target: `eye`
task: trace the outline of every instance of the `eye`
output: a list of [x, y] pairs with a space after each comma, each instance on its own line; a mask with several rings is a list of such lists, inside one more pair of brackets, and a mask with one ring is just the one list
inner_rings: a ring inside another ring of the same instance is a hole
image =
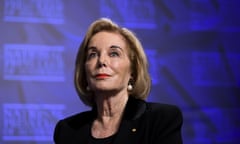
[[87, 59], [91, 59], [97, 56], [97, 52], [91, 52], [87, 55]]
[[110, 56], [113, 57], [119, 56], [119, 53], [117, 52], [112, 52], [111, 51]]

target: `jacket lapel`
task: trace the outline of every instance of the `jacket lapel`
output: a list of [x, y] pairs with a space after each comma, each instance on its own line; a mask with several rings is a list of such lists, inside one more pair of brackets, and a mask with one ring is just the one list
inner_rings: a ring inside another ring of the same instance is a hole
[[80, 127], [74, 136], [74, 137], [76, 140], [76, 142], [80, 142], [80, 144], [89, 144], [89, 140], [91, 136], [91, 130], [90, 132], [92, 122], [96, 117], [96, 109], [94, 108], [93, 107], [92, 111], [87, 112], [84, 116], [75, 121], [80, 124], [82, 125], [78, 127]]
[[144, 101], [136, 99], [130, 97], [126, 106], [124, 115], [118, 132], [114, 141], [114, 144], [124, 144], [122, 143], [128, 144], [126, 143], [131, 143], [131, 144], [137, 141], [136, 139], [139, 139], [139, 133], [137, 133], [141, 131], [138, 131], [139, 125], [139, 120], [138, 120], [144, 113], [146, 109], [146, 104]]
[[76, 142], [80, 142], [82, 144], [88, 144], [89, 143], [90, 135], [91, 134], [90, 131], [90, 125], [86, 125], [80, 129], [75, 135], [74, 137], [76, 140]]

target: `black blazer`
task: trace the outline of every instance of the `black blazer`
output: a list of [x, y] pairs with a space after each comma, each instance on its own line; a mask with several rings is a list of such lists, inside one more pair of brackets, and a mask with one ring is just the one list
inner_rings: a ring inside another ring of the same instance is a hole
[[[131, 98], [129, 98], [125, 110], [122, 121], [117, 134], [114, 141], [114, 144], [182, 144], [181, 128], [182, 126], [183, 120], [181, 111], [176, 106], [164, 104], [146, 102], [142, 100]], [[89, 144], [89, 140], [91, 136], [91, 124], [96, 117], [97, 112], [93, 107], [93, 110], [77, 114], [59, 121], [55, 127], [54, 136], [54, 142], [57, 144]]]

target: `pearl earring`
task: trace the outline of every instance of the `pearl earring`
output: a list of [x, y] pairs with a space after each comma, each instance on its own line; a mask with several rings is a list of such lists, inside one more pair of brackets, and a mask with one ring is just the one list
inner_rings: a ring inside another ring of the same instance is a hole
[[134, 88], [133, 87], [130, 83], [127, 88], [128, 91], [130, 91]]

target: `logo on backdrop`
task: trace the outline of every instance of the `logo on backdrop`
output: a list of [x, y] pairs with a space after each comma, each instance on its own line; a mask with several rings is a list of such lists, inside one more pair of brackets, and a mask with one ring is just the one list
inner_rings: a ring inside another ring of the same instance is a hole
[[18, 44], [5, 44], [4, 47], [4, 69], [3, 76], [5, 80], [24, 80], [47, 81], [64, 81], [64, 62], [63, 57], [64, 47], [62, 46], [56, 46], [40, 45]]
[[63, 8], [63, 4], [62, 0], [5, 0], [4, 3], [4, 21], [21, 22], [26, 22], [41, 23], [45, 23], [60, 24], [64, 23]]
[[52, 140], [52, 134], [57, 120], [58, 120], [63, 117], [63, 110], [65, 109], [64, 105], [56, 104], [4, 104], [3, 107], [3, 135], [2, 139], [5, 141], [48, 141]]

